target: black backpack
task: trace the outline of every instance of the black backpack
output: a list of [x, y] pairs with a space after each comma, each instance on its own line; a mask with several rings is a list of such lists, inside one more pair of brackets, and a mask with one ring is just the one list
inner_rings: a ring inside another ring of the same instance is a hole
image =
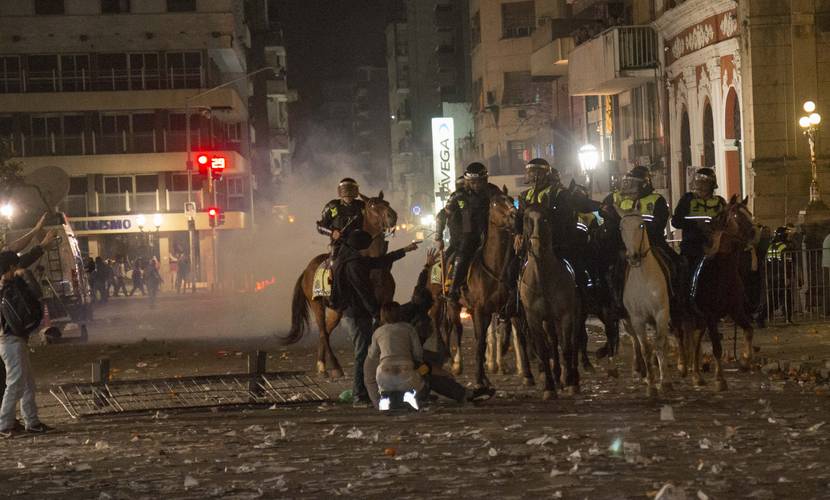
[[16, 276], [11, 280], [7, 281], [0, 291], [0, 318], [4, 334], [9, 334], [25, 338], [40, 325], [43, 318], [43, 308], [38, 298], [23, 278]]

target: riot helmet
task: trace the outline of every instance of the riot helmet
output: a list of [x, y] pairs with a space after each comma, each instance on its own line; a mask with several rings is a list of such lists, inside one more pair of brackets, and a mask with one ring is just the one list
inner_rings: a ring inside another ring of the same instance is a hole
[[551, 166], [544, 158], [534, 158], [525, 165], [525, 183], [529, 185], [534, 185], [538, 183], [543, 183], [548, 180], [551, 173]]
[[649, 169], [644, 166], [635, 166], [627, 173], [623, 177], [620, 188], [620, 194], [630, 198], [637, 198], [653, 190], [651, 183], [651, 175]]
[[694, 177], [693, 188], [694, 193], [699, 197], [706, 198], [711, 197], [717, 187], [717, 183], [715, 173], [713, 169], [708, 167], [704, 167], [697, 170], [697, 171]]
[[488, 181], [488, 172], [486, 167], [480, 162], [473, 162], [466, 167], [464, 175], [465, 183], [465, 187], [470, 190], [477, 193], [482, 192]]
[[341, 199], [343, 201], [348, 204], [350, 203], [359, 196], [359, 185], [353, 178], [343, 178], [338, 185], [338, 195]]

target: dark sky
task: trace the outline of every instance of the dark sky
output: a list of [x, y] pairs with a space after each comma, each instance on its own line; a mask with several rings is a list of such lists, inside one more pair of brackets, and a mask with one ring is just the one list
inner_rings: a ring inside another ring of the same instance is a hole
[[310, 114], [320, 101], [320, 83], [329, 78], [348, 75], [359, 65], [385, 66], [385, 27], [388, 9], [393, 0], [271, 0], [271, 17], [276, 18], [283, 28], [288, 64], [288, 82], [290, 87], [298, 91], [300, 101], [291, 107], [291, 120], [295, 130], [303, 128]]

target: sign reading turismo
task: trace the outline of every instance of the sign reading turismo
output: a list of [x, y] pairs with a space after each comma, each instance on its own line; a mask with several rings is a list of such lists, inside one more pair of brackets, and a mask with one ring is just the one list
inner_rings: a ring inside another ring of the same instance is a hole
[[450, 195], [456, 188], [455, 159], [454, 128], [452, 118], [433, 118], [431, 122], [432, 126], [433, 158], [434, 189], [435, 197], [434, 213], [438, 213], [445, 205]]

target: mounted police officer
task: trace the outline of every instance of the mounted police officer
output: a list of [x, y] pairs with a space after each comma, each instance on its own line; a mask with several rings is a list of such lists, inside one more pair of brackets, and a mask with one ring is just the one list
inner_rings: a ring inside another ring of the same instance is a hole
[[353, 178], [344, 178], [339, 182], [337, 191], [339, 198], [332, 200], [326, 204], [322, 212], [321, 220], [316, 223], [319, 234], [329, 235], [334, 245], [346, 238], [351, 231], [362, 229], [365, 207], [365, 203], [359, 197], [359, 185]]
[[704, 262], [704, 247], [708, 240], [711, 230], [711, 221], [726, 207], [726, 201], [721, 197], [714, 194], [717, 185], [715, 173], [710, 167], [699, 168], [695, 175], [693, 185], [693, 191], [686, 193], [677, 204], [671, 222], [674, 227], [682, 230], [681, 255], [685, 258], [692, 273], [691, 297], [695, 297], [697, 277]]
[[[444, 233], [445, 229], [449, 228], [449, 245], [445, 251], [445, 258], [448, 260], [454, 256], [458, 249], [463, 232], [462, 225], [461, 210], [449, 210], [445, 207], [436, 214], [436, 229], [434, 237], [435, 242], [439, 249], [444, 249]], [[456, 182], [456, 190], [449, 196], [446, 206], [458, 207], [458, 200], [465, 195], [466, 191], [464, 180], [464, 176], [460, 176]]]
[[449, 300], [455, 301], [459, 299], [461, 289], [466, 283], [468, 269], [474, 254], [483, 242], [483, 236], [487, 228], [490, 198], [500, 192], [498, 187], [488, 182], [488, 171], [482, 163], [474, 162], [466, 167], [464, 176], [465, 187], [457, 197], [451, 199], [446, 206], [447, 217], [452, 219], [456, 213], [460, 214], [461, 226], [461, 237], [454, 261], [454, 268], [452, 272], [452, 282], [448, 295]]

